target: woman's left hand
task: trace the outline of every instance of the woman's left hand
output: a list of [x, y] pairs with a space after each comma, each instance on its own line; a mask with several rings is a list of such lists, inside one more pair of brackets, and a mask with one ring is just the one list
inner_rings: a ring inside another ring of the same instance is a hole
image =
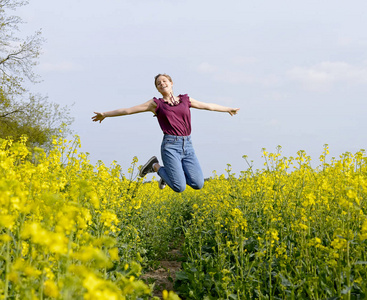
[[231, 116], [236, 115], [240, 109], [241, 108], [231, 108], [228, 112]]
[[97, 112], [93, 112], [96, 114], [92, 117], [92, 121], [94, 122], [98, 122], [99, 120], [100, 124], [105, 118], [105, 117], [104, 113]]

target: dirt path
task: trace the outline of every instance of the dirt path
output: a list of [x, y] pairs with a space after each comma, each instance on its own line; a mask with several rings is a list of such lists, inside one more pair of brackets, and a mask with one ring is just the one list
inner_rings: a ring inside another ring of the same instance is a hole
[[169, 252], [166, 260], [158, 261], [158, 267], [150, 270], [142, 275], [141, 278], [148, 284], [155, 283], [154, 287], [153, 296], [157, 297], [162, 298], [162, 290], [172, 291], [176, 272], [181, 269], [181, 265], [182, 255], [178, 249], [174, 249]]

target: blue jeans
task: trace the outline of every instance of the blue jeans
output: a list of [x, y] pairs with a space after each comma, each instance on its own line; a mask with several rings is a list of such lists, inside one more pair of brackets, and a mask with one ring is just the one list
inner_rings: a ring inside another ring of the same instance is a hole
[[195, 189], [201, 189], [204, 184], [204, 177], [200, 165], [193, 148], [191, 140], [191, 136], [182, 136], [164, 135], [164, 137], [161, 146], [161, 153], [163, 165], [158, 171], [158, 175], [167, 183], [167, 185], [177, 192], [182, 192], [186, 189], [186, 184]]

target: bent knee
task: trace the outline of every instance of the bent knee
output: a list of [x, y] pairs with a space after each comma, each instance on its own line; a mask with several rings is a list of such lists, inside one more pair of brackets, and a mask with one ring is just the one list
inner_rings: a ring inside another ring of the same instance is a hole
[[198, 190], [203, 188], [204, 184], [204, 180], [201, 180], [203, 181], [193, 183], [190, 185], [192, 188]]
[[186, 185], [182, 184], [176, 184], [178, 185], [173, 185], [171, 188], [176, 192], [181, 193], [186, 189]]

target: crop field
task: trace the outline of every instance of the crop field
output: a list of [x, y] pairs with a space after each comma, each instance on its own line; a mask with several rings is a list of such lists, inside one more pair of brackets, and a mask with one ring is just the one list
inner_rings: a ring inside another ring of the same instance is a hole
[[345, 153], [335, 158], [329, 158], [327, 144], [316, 163], [302, 151], [291, 157], [282, 157], [280, 146], [273, 154], [263, 151], [264, 167], [260, 170], [247, 169], [234, 176], [228, 164], [227, 174], [214, 176], [206, 181], [203, 189], [198, 191], [187, 188], [185, 192], [178, 194], [167, 188], [159, 191], [157, 181], [146, 182], [136, 177], [139, 164], [135, 157], [126, 175], [122, 174], [121, 167], [115, 163], [108, 167], [101, 162], [91, 165], [87, 154], [78, 152], [79, 142], [77, 138], [73, 141], [55, 140], [53, 149], [46, 155], [42, 149], [28, 150], [24, 139], [20, 141], [0, 140], [0, 299], [157, 299], [155, 280], [143, 280], [145, 273], [153, 269], [174, 247], [180, 251], [181, 269], [175, 274], [172, 291], [161, 289], [159, 297], [167, 300], [182, 299], [365, 299], [367, 295], [367, 158], [363, 150], [355, 154]]

